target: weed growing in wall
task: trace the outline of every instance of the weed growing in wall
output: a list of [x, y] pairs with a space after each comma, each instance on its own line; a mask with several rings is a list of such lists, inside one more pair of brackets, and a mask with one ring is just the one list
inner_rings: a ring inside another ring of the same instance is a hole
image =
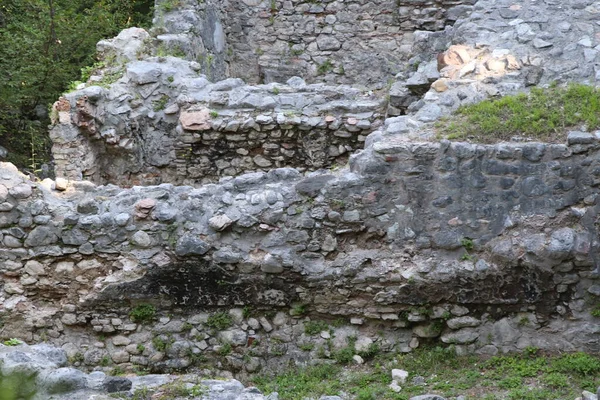
[[207, 327], [212, 328], [218, 330], [224, 330], [230, 327], [233, 323], [231, 316], [226, 312], [217, 312], [217, 313], [210, 315], [205, 324]]
[[332, 71], [334, 67], [332, 61], [328, 59], [321, 64], [317, 66], [317, 74], [320, 75], [324, 75]]
[[15, 338], [11, 338], [5, 341], [4, 340], [4, 345], [9, 346], [17, 346], [24, 343], [18, 339]]
[[147, 304], [140, 304], [133, 309], [129, 314], [130, 319], [134, 322], [143, 324], [152, 322], [154, 319], [156, 314], [156, 310], [153, 305]]
[[152, 102], [153, 106], [153, 110], [156, 112], [160, 111], [164, 109], [165, 109], [167, 102], [168, 104], [169, 98], [169, 97], [165, 95], [158, 100], [156, 100]]
[[328, 324], [323, 321], [308, 321], [304, 323], [304, 330], [306, 334], [310, 335], [314, 335], [318, 334], [323, 331], [327, 331], [329, 328]]

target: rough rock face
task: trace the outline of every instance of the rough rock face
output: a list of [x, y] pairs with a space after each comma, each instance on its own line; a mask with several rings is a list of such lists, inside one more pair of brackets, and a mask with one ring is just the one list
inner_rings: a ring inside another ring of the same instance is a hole
[[[597, 204], [598, 144], [596, 139], [582, 141], [581, 135], [571, 135], [571, 145], [522, 144], [474, 145], [459, 143], [405, 143], [385, 137], [368, 141], [369, 147], [351, 159], [351, 170], [304, 176], [292, 169], [278, 169], [230, 178], [197, 189], [167, 185], [122, 189], [75, 182], [66, 192], [56, 192], [23, 180], [5, 163], [2, 170], [3, 211], [0, 215], [4, 284], [3, 310], [11, 315], [2, 334], [38, 341], [43, 335], [68, 350], [72, 357], [95, 341], [91, 332], [109, 335], [108, 344], [81, 353], [85, 364], [92, 365], [107, 354], [117, 364], [130, 362], [159, 369], [182, 368], [192, 365], [197, 356], [221, 355], [230, 369], [250, 372], [286, 359], [305, 360], [308, 355], [298, 349], [303, 343], [327, 341], [314, 338], [309, 319], [341, 319], [354, 324], [335, 332], [341, 337], [354, 334], [384, 349], [408, 351], [422, 340], [438, 337], [462, 351], [499, 352], [533, 346], [548, 349], [597, 351], [598, 325], [591, 313], [598, 301]], [[129, 317], [139, 302], [155, 304], [158, 319], [145, 324]], [[252, 363], [242, 363], [242, 353], [257, 340], [258, 344]], [[263, 316], [268, 310], [282, 311], [272, 320]], [[381, 324], [388, 327], [382, 337], [374, 332]], [[231, 354], [222, 350], [223, 343], [229, 343]], [[212, 315], [215, 309], [225, 309], [226, 313]], [[89, 336], [73, 336], [83, 329]]]
[[169, 2], [158, 0], [156, 8], [155, 27], [159, 34], [157, 38], [163, 51], [171, 54], [176, 53], [202, 64], [204, 72], [212, 79], [222, 79], [229, 76], [239, 77], [250, 83], [267, 82], [283, 82], [294, 76], [304, 76], [310, 81], [324, 81], [334, 84], [360, 84], [364, 87], [382, 88], [390, 77], [401, 71], [403, 63], [413, 56], [411, 47], [414, 31], [440, 31], [472, 10], [473, 0], [422, 0], [399, 3], [389, 0], [368, 1], [364, 0], [315, 2], [309, 1], [254, 0], [234, 1], [182, 1], [174, 8]]
[[86, 374], [76, 369], [67, 367], [67, 357], [64, 350], [43, 344], [31, 346], [22, 345], [13, 346], [0, 345], [0, 361], [2, 377], [0, 384], [6, 398], [37, 400], [113, 400], [115, 395], [140, 397], [142, 393], [166, 392], [171, 388], [177, 388], [178, 398], [195, 399], [229, 399], [262, 400], [266, 398], [255, 388], [246, 388], [237, 380], [221, 380], [201, 379], [197, 376], [146, 375], [128, 378], [109, 376], [99, 371]]
[[[548, 1], [411, 2], [412, 6], [399, 6], [394, 2], [259, 2], [206, 2], [158, 3], [153, 35], [134, 28], [98, 46], [108, 64], [78, 90], [55, 103], [53, 136], [58, 179], [33, 185], [5, 163], [0, 172], [0, 263], [4, 277], [2, 311], [8, 316], [1, 334], [36, 341], [45, 339], [63, 347], [75, 364], [91, 367], [105, 359], [120, 366], [174, 371], [207, 362], [241, 375], [324, 357], [347, 345], [346, 337], [356, 336], [357, 352], [384, 350], [409, 351], [432, 339], [455, 345], [458, 353], [493, 354], [533, 347], [552, 350], [598, 350], [599, 261], [597, 232], [600, 134], [572, 131], [566, 144], [512, 142], [488, 145], [431, 141], [431, 123], [464, 104], [555, 81], [594, 81], [599, 10], [593, 1], [562, 2]], [[388, 93], [329, 84], [349, 81], [374, 89], [399, 66]], [[239, 77], [284, 82], [248, 86]], [[366, 57], [375, 50], [394, 67]], [[400, 66], [407, 44], [414, 58]], [[296, 55], [302, 62], [289, 62], [281, 47]], [[357, 59], [340, 75], [339, 63]], [[333, 168], [349, 159], [348, 168]]]
[[51, 131], [57, 175], [69, 179], [88, 179], [100, 183], [114, 183], [126, 185], [168, 183], [191, 184], [214, 181], [223, 176], [287, 166], [312, 170], [346, 163], [349, 152], [362, 148], [366, 136], [381, 125], [385, 111], [385, 104], [371, 95], [349, 87], [330, 87], [322, 85], [306, 85], [302, 79], [293, 79], [286, 85], [246, 86], [240, 79], [229, 79], [213, 84], [194, 70], [194, 63], [171, 57], [148, 59], [127, 64], [123, 77], [107, 89], [99, 86], [92, 86], [67, 95], [55, 104], [57, 122]]
[[[88, 179], [100, 184], [113, 183], [124, 185], [171, 183], [196, 185], [216, 181], [219, 177], [283, 167], [313, 170], [344, 164], [349, 153], [362, 147], [365, 136], [380, 127], [387, 113], [390, 118], [385, 123], [385, 132], [419, 140], [432, 137], [429, 123], [465, 104], [519, 91], [542, 83], [571, 81], [588, 82], [596, 80], [596, 6], [590, 1], [574, 4], [523, 2], [481, 2], [453, 2], [412, 2], [410, 6], [391, 7], [389, 1], [340, 3], [272, 2], [179, 2], [176, 8], [169, 2], [158, 2], [153, 36], [137, 28], [128, 29], [112, 40], [99, 42], [98, 49], [106, 64], [82, 89], [69, 94], [54, 106], [55, 125], [51, 130], [57, 175], [69, 179]], [[212, 84], [208, 80], [239, 76], [253, 82], [251, 75], [258, 56], [258, 67], [280, 84], [249, 86], [234, 77]], [[290, 52], [306, 47], [307, 54], [302, 63], [293, 63], [279, 54], [283, 42]], [[328, 69], [338, 63], [357, 73], [344, 75], [348, 79], [333, 79]], [[347, 86], [306, 85], [305, 80], [360, 85], [361, 90]], [[380, 81], [391, 83], [389, 93], [364, 90], [377, 88]], [[324, 75], [313, 76], [314, 63], [325, 63]], [[403, 50], [413, 55], [409, 64], [396, 59]], [[355, 33], [354, 15], [361, 15], [359, 25], [366, 28]], [[393, 65], [394, 72], [383, 72], [377, 67]], [[440, 31], [448, 19], [457, 23]], [[338, 50], [329, 49], [335, 41], [343, 45]], [[264, 47], [264, 55], [248, 56]], [[433, 31], [416, 30], [434, 24]], [[374, 62], [376, 57], [391, 58], [384, 62]], [[346, 20], [352, 14], [352, 28]], [[207, 66], [207, 59], [219, 66]], [[290, 79], [291, 73], [303, 76]]]

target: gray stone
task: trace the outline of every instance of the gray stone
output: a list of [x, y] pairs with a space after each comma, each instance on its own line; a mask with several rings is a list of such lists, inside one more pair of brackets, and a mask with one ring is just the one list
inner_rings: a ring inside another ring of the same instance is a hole
[[301, 194], [312, 197], [316, 196], [320, 190], [326, 186], [328, 182], [335, 178], [331, 175], [318, 175], [316, 176], [310, 177], [296, 184], [296, 190]]
[[468, 316], [459, 317], [450, 319], [446, 321], [449, 328], [454, 329], [459, 329], [467, 327], [475, 327], [480, 325], [481, 321], [473, 317]]
[[318, 36], [316, 41], [318, 46], [319, 50], [324, 51], [335, 51], [340, 49], [341, 45], [340, 41], [335, 38], [336, 37], [329, 35], [323, 34]]
[[37, 226], [29, 233], [24, 243], [26, 246], [31, 247], [45, 246], [53, 244], [58, 241], [58, 237], [52, 228], [44, 226]]
[[155, 63], [143, 61], [139, 61], [128, 65], [127, 70], [127, 75], [130, 80], [135, 83], [140, 85], [157, 82], [162, 73], [161, 69], [159, 65]]
[[397, 381], [398, 383], [403, 384], [405, 383], [409, 375], [410, 374], [406, 371], [401, 369], [392, 369], [391, 373], [392, 379]]
[[77, 210], [79, 213], [86, 214], [94, 214], [98, 213], [99, 209], [99, 205], [98, 204], [95, 200], [91, 199], [86, 199], [84, 200], [83, 200], [77, 204]]
[[452, 344], [462, 344], [471, 343], [478, 339], [480, 335], [478, 331], [472, 328], [465, 328], [460, 330], [443, 334], [440, 339], [445, 343]]
[[600, 296], [600, 285], [592, 285], [592, 286], [588, 288], [588, 292], [593, 295], [596, 296]]
[[199, 238], [186, 234], [179, 239], [176, 245], [175, 253], [179, 256], [202, 255], [208, 252], [211, 246], [207, 243]]
[[32, 189], [30, 185], [26, 184], [19, 184], [14, 186], [9, 189], [9, 194], [15, 198], [18, 199], [24, 199], [28, 198], [33, 194]]
[[560, 259], [558, 260], [566, 259], [570, 254], [573, 249], [575, 242], [575, 231], [570, 228], [562, 228], [552, 233], [549, 244], [547, 248], [549, 256], [555, 259]]
[[129, 379], [121, 377], [116, 377], [110, 376], [106, 377], [102, 384], [102, 389], [109, 393], [124, 392], [129, 391], [132, 387], [132, 381]]
[[86, 388], [87, 386], [87, 380], [84, 373], [73, 368], [61, 368], [41, 374], [38, 378], [38, 387], [50, 394], [57, 394], [75, 391]]
[[151, 237], [145, 231], [141, 231], [141, 230], [134, 233], [131, 238], [131, 243], [136, 246], [144, 248], [148, 248], [148, 247], [152, 246], [153, 242]]
[[588, 132], [574, 131], [568, 132], [567, 141], [569, 145], [582, 144], [593, 144], [596, 140], [595, 136]]

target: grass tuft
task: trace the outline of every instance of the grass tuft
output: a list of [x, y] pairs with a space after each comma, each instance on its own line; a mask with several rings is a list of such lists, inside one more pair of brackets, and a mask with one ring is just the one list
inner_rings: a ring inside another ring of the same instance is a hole
[[564, 140], [567, 129], [585, 125], [589, 131], [600, 127], [600, 90], [583, 84], [571, 84], [565, 87], [552, 86], [548, 88], [533, 88], [529, 94], [518, 94], [460, 107], [454, 115], [443, 119], [436, 124], [438, 138], [465, 140], [487, 143], [509, 140], [515, 136], [533, 140], [551, 141]]

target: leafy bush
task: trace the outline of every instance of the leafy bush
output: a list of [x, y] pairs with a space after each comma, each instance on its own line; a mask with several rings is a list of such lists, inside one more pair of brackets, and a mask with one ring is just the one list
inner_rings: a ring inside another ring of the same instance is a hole
[[68, 0], [3, 0], [0, 7], [0, 101], [0, 142], [9, 152], [8, 160], [21, 168], [36, 169], [50, 158], [50, 144], [47, 128], [50, 122], [48, 116], [43, 113], [68, 87], [69, 82], [79, 79], [81, 74], [86, 80], [94, 70], [96, 44], [100, 39], [114, 37], [121, 29], [133, 26], [150, 26], [154, 0], [106, 0], [102, 1]]

